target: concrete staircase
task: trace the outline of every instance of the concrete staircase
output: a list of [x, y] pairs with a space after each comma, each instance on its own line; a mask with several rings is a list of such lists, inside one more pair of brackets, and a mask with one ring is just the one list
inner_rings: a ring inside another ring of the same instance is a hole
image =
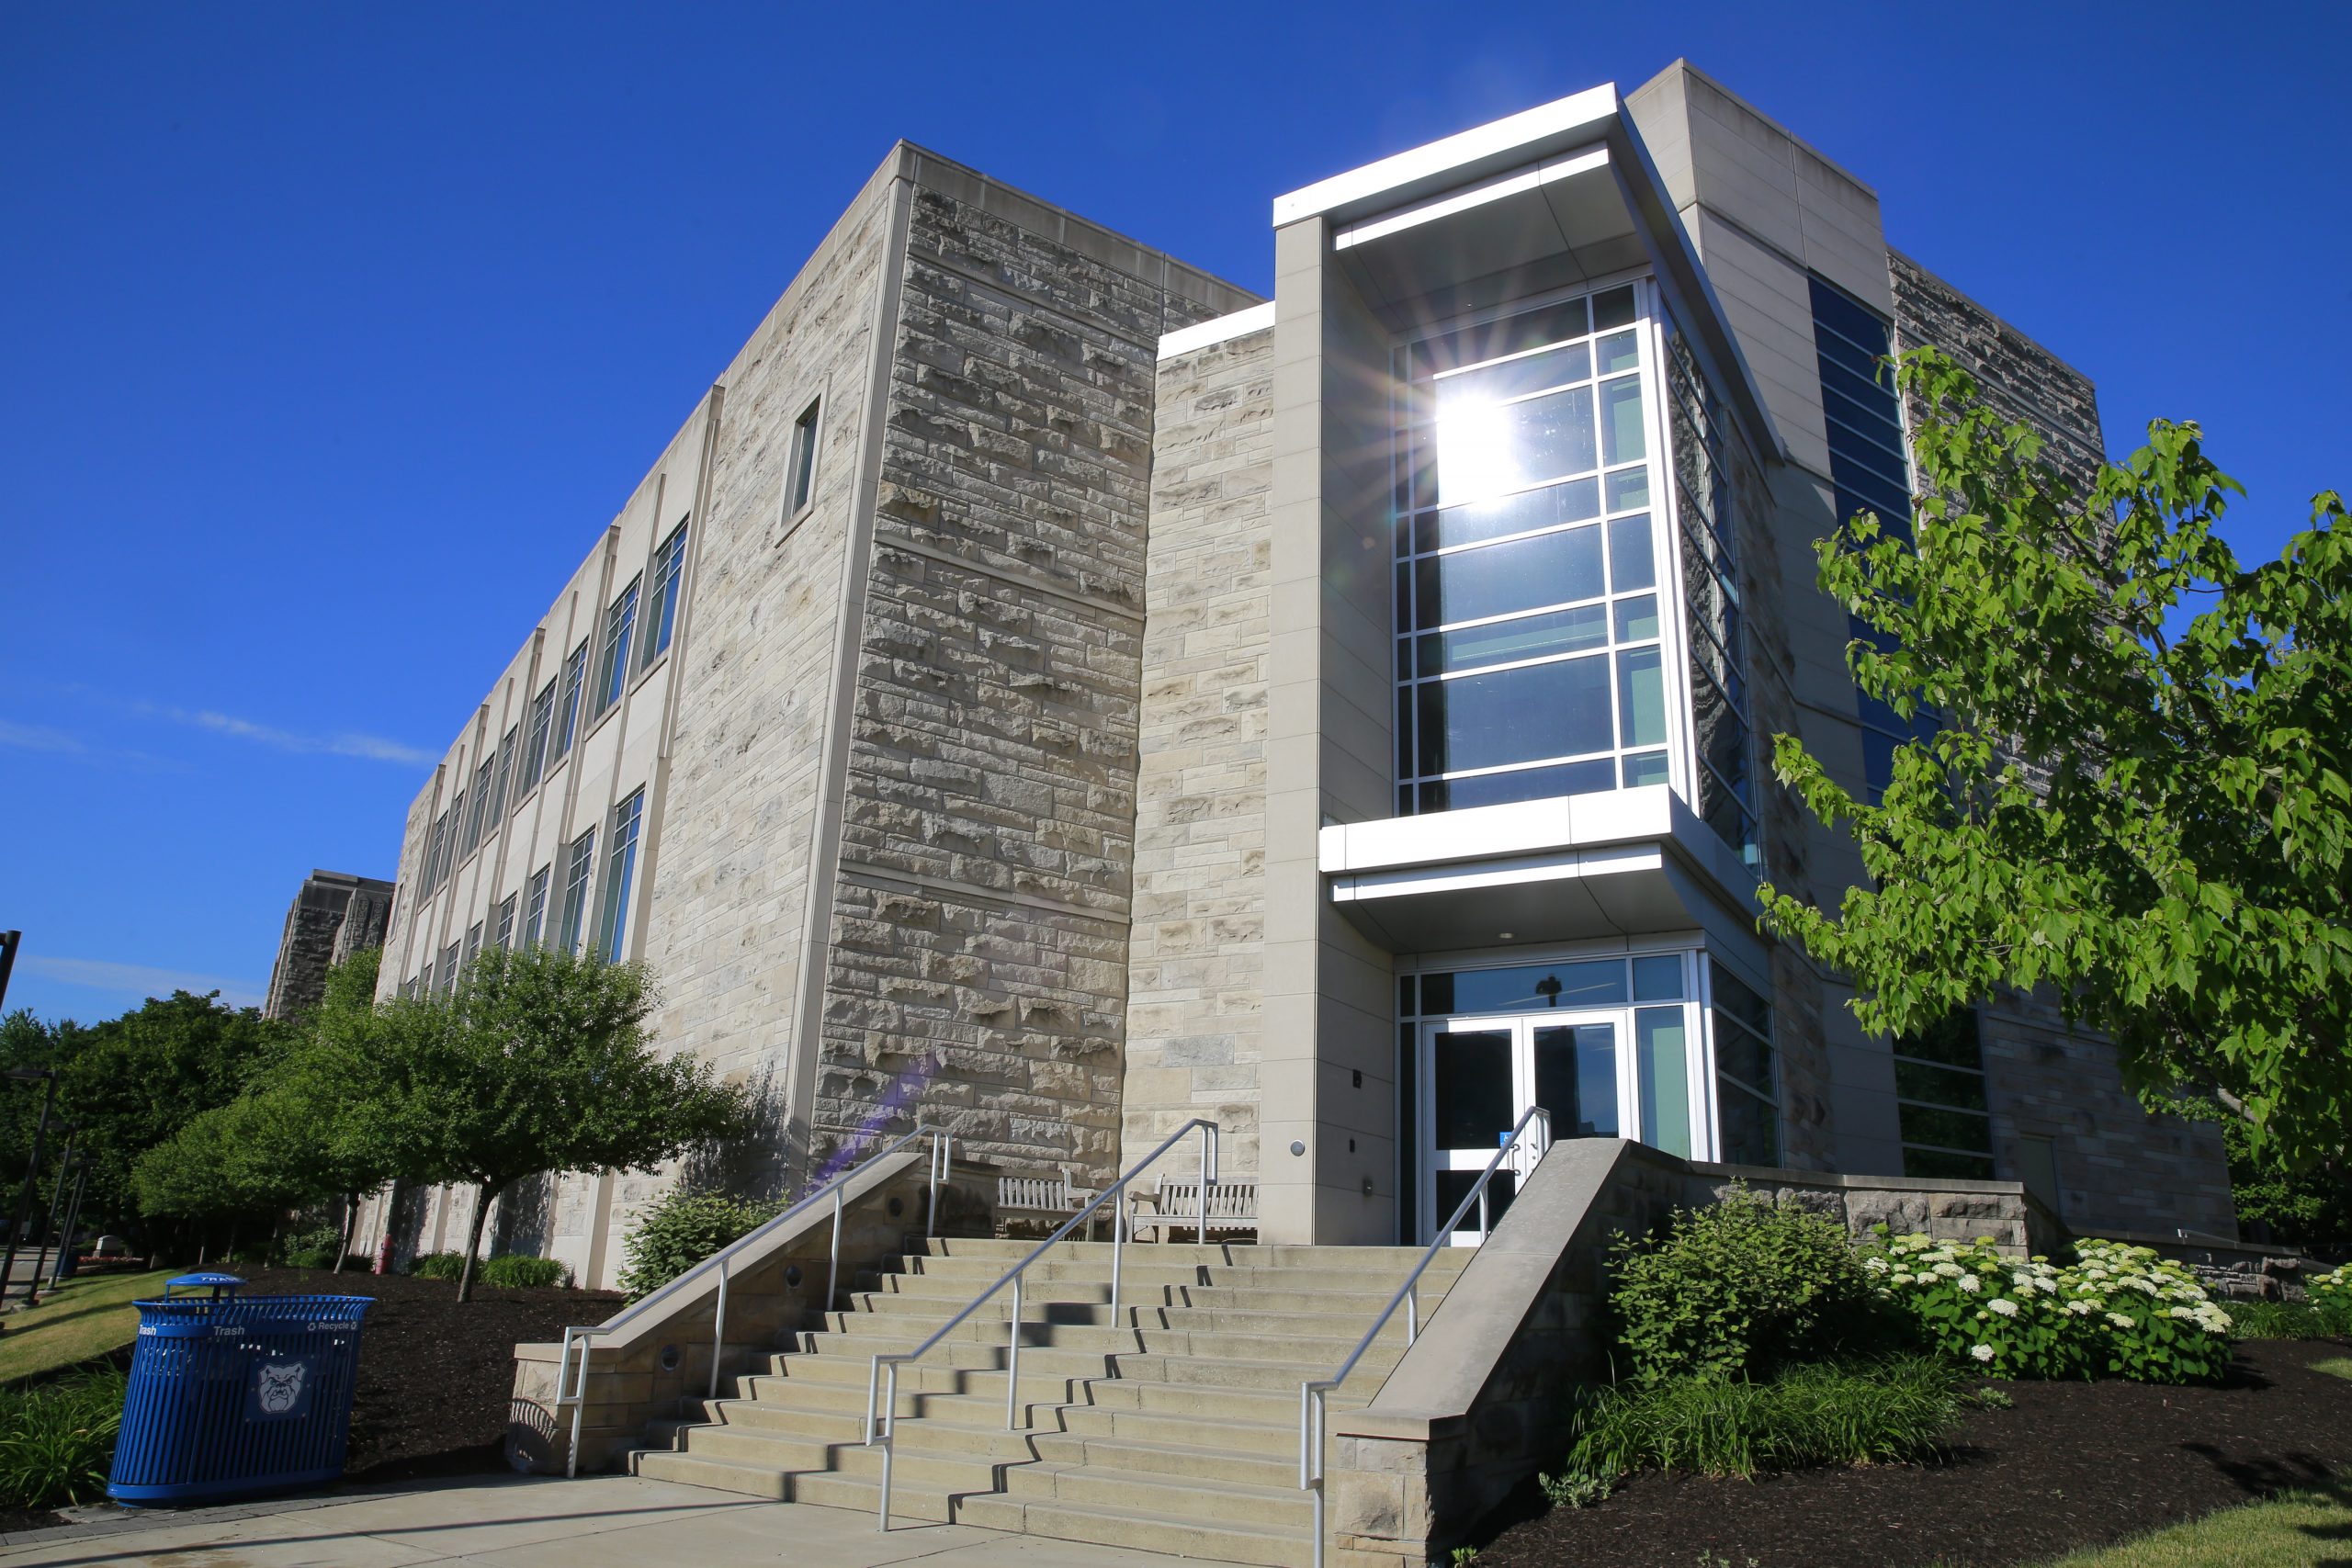
[[[1300, 1382], [1330, 1376], [1404, 1279], [1419, 1249], [1128, 1243], [1123, 1266], [1121, 1308], [1110, 1308], [1110, 1244], [1064, 1242], [1024, 1276], [1018, 1399], [1025, 1431], [1005, 1429], [1011, 1291], [989, 1302], [921, 1361], [900, 1367], [892, 1494], [893, 1520], [953, 1521], [1058, 1539], [1274, 1566], [1306, 1562], [1310, 1501], [1296, 1484]], [[637, 1474], [772, 1498], [876, 1510], [881, 1451], [859, 1443], [873, 1354], [912, 1349], [1028, 1250], [1030, 1242], [933, 1238], [882, 1272], [862, 1275], [848, 1304], [738, 1383], [736, 1396], [702, 1402], [692, 1418], [660, 1425], [630, 1461]], [[1340, 1409], [1367, 1404], [1407, 1348], [1401, 1310], [1330, 1404]], [[1450, 1248], [1423, 1274], [1419, 1305], [1425, 1324], [1472, 1253]]]

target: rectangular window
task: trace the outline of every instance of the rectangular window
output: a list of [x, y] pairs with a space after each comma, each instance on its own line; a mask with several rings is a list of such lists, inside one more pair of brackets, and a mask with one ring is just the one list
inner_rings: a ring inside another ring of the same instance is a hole
[[486, 833], [496, 833], [503, 822], [509, 791], [513, 779], [519, 736], [519, 728], [510, 728], [502, 739], [495, 754], [495, 769], [491, 787], [490, 804], [486, 813]]
[[602, 915], [596, 950], [606, 962], [618, 963], [624, 956], [627, 930], [628, 903], [632, 888], [644, 795], [641, 788], [616, 807], [601, 897]]
[[686, 524], [681, 524], [655, 553], [648, 628], [642, 661], [648, 667], [670, 647], [673, 635], [687, 533]]
[[423, 896], [428, 897], [438, 888], [443, 870], [442, 854], [448, 816], [445, 813], [435, 820], [428, 833], [419, 877]]
[[462, 964], [469, 966], [481, 951], [484, 938], [484, 923], [477, 920], [469, 928], [465, 938]]
[[1721, 1133], [1721, 1158], [1727, 1163], [1772, 1167], [1779, 1163], [1778, 1092], [1769, 1003], [1719, 964], [1710, 961], [1711, 1021], [1713, 1040]]
[[470, 855], [480, 845], [484, 833], [494, 774], [494, 760], [485, 758], [475, 773], [471, 794], [471, 810], [468, 817], [463, 850], [459, 858]]
[[569, 752], [576, 735], [590, 645], [584, 638], [565, 661], [562, 678], [562, 689], [557, 716], [557, 738], [554, 747], [554, 759], [560, 759]]
[[599, 716], [619, 701], [626, 684], [628, 669], [628, 650], [636, 619], [639, 585], [634, 579], [607, 610], [596, 679], [593, 715]]
[[436, 986], [437, 994], [447, 997], [455, 991], [459, 964], [460, 945], [453, 942], [443, 949], [440, 956]]
[[456, 866], [463, 859], [459, 847], [467, 814], [468, 792], [460, 788], [453, 801], [447, 815], [447, 825], [442, 846], [440, 880], [446, 882]]
[[570, 845], [559, 941], [562, 952], [577, 953], [582, 933], [593, 873], [595, 829], [591, 829]]
[[548, 761], [558, 684], [552, 678], [534, 700], [529, 715], [528, 739], [525, 749], [522, 776], [515, 786], [517, 801], [537, 784]]
[[492, 945], [500, 951], [509, 951], [513, 945], [517, 910], [517, 895], [511, 894], [496, 906]]
[[820, 401], [812, 401], [795, 423], [789, 457], [785, 518], [788, 522], [797, 517], [809, 505], [815, 482], [820, 431]]
[[1930, 1029], [1895, 1038], [1892, 1044], [1904, 1170], [1905, 1177], [1993, 1179], [1995, 1176], [1989, 1111], [1978, 1015], [1973, 1009], [1962, 1009]]
[[1655, 380], [1634, 289], [1628, 286], [1426, 339], [1402, 351], [1395, 568], [1399, 815], [1634, 787], [1666, 779], [1667, 710], [1646, 405]]
[[522, 939], [524, 945], [535, 948], [542, 942], [552, 868], [551, 864], [543, 866], [531, 876], [527, 886]]

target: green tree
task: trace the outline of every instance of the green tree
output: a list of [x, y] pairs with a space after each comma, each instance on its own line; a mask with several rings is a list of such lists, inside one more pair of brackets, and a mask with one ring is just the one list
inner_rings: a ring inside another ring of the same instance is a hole
[[2072, 1020], [2114, 1038], [2127, 1079], [2151, 1107], [2177, 1109], [2183, 1095], [2210, 1094], [2240, 1113], [2265, 1149], [2294, 1164], [2335, 1156], [2352, 1115], [2352, 1066], [2345, 1022], [2352, 1003], [2352, 564], [2339, 497], [2324, 493], [2279, 558], [2243, 570], [2216, 531], [2237, 485], [2207, 458], [2195, 423], [2152, 423], [2146, 446], [2076, 490], [2041, 463], [2036, 434], [1988, 410], [1970, 378], [1946, 356], [1923, 349], [1905, 356], [1899, 376], [1918, 413], [1912, 438], [1921, 492], [1908, 541], [1860, 515], [1817, 547], [1822, 585], [1873, 632], [1848, 654], [1858, 684], [1907, 717], [1931, 707], [1939, 728], [1900, 750], [1882, 804], [1856, 800], [1790, 735], [1775, 738], [1774, 771], [1821, 820], [1850, 831], [1871, 880], [1825, 909], [1780, 886], [1761, 890], [1768, 923], [1860, 984], [1855, 1013], [1873, 1032], [1913, 1032], [2005, 987], [2052, 989]]
[[292, 1036], [289, 1027], [263, 1018], [257, 1009], [230, 1009], [213, 993], [203, 998], [180, 990], [168, 998], [154, 998], [110, 1021], [71, 1032], [60, 1043], [59, 1114], [78, 1126], [77, 1148], [92, 1156], [85, 1210], [96, 1219], [129, 1219], [140, 1213], [134, 1171], [141, 1156], [171, 1137], [202, 1112], [238, 1099], [252, 1077], [283, 1056]]
[[741, 1089], [717, 1083], [708, 1066], [690, 1057], [662, 1059], [650, 1052], [645, 1021], [657, 999], [643, 968], [537, 948], [481, 953], [466, 967], [452, 996], [384, 1003], [380, 1087], [371, 1110], [404, 1178], [471, 1184], [477, 1189], [458, 1297], [468, 1301], [489, 1202], [518, 1178], [549, 1170], [604, 1171], [649, 1168], [705, 1142], [742, 1134], [750, 1125], [751, 1103]]
[[343, 1236], [334, 1272], [345, 1268], [361, 1196], [401, 1174], [401, 1150], [394, 1133], [400, 1119], [386, 1117], [385, 1107], [394, 1087], [387, 1078], [385, 1051], [390, 1021], [375, 1001], [381, 952], [371, 948], [356, 953], [330, 971], [322, 1000], [302, 1021], [299, 1037], [257, 1092], [266, 1104], [255, 1130], [279, 1170], [322, 1197], [340, 1198], [344, 1204]]

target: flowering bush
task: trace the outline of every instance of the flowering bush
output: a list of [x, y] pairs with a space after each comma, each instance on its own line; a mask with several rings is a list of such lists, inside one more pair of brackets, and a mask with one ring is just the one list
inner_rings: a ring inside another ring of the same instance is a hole
[[2321, 1275], [2310, 1281], [2308, 1290], [2314, 1303], [2341, 1311], [2352, 1312], [2352, 1264], [2346, 1264], [2328, 1273]]
[[2186, 1269], [2147, 1248], [2093, 1239], [2078, 1244], [2076, 1263], [2061, 1268], [2041, 1256], [2020, 1261], [2003, 1258], [1986, 1237], [1966, 1244], [1939, 1242], [1921, 1235], [1892, 1236], [1881, 1226], [1878, 1242], [1866, 1247], [1862, 1264], [1883, 1292], [1912, 1312], [1941, 1351], [1997, 1376], [2043, 1379], [2113, 1375], [2134, 1381], [2173, 1383], [2214, 1381], [2228, 1364], [2230, 1321]]

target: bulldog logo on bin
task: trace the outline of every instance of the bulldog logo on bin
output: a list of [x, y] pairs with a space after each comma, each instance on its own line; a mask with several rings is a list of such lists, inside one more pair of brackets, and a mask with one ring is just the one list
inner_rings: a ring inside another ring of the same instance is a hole
[[256, 1414], [263, 1416], [278, 1417], [299, 1415], [304, 1410], [314, 1371], [313, 1359], [308, 1358], [262, 1361], [256, 1367], [252, 1396]]

